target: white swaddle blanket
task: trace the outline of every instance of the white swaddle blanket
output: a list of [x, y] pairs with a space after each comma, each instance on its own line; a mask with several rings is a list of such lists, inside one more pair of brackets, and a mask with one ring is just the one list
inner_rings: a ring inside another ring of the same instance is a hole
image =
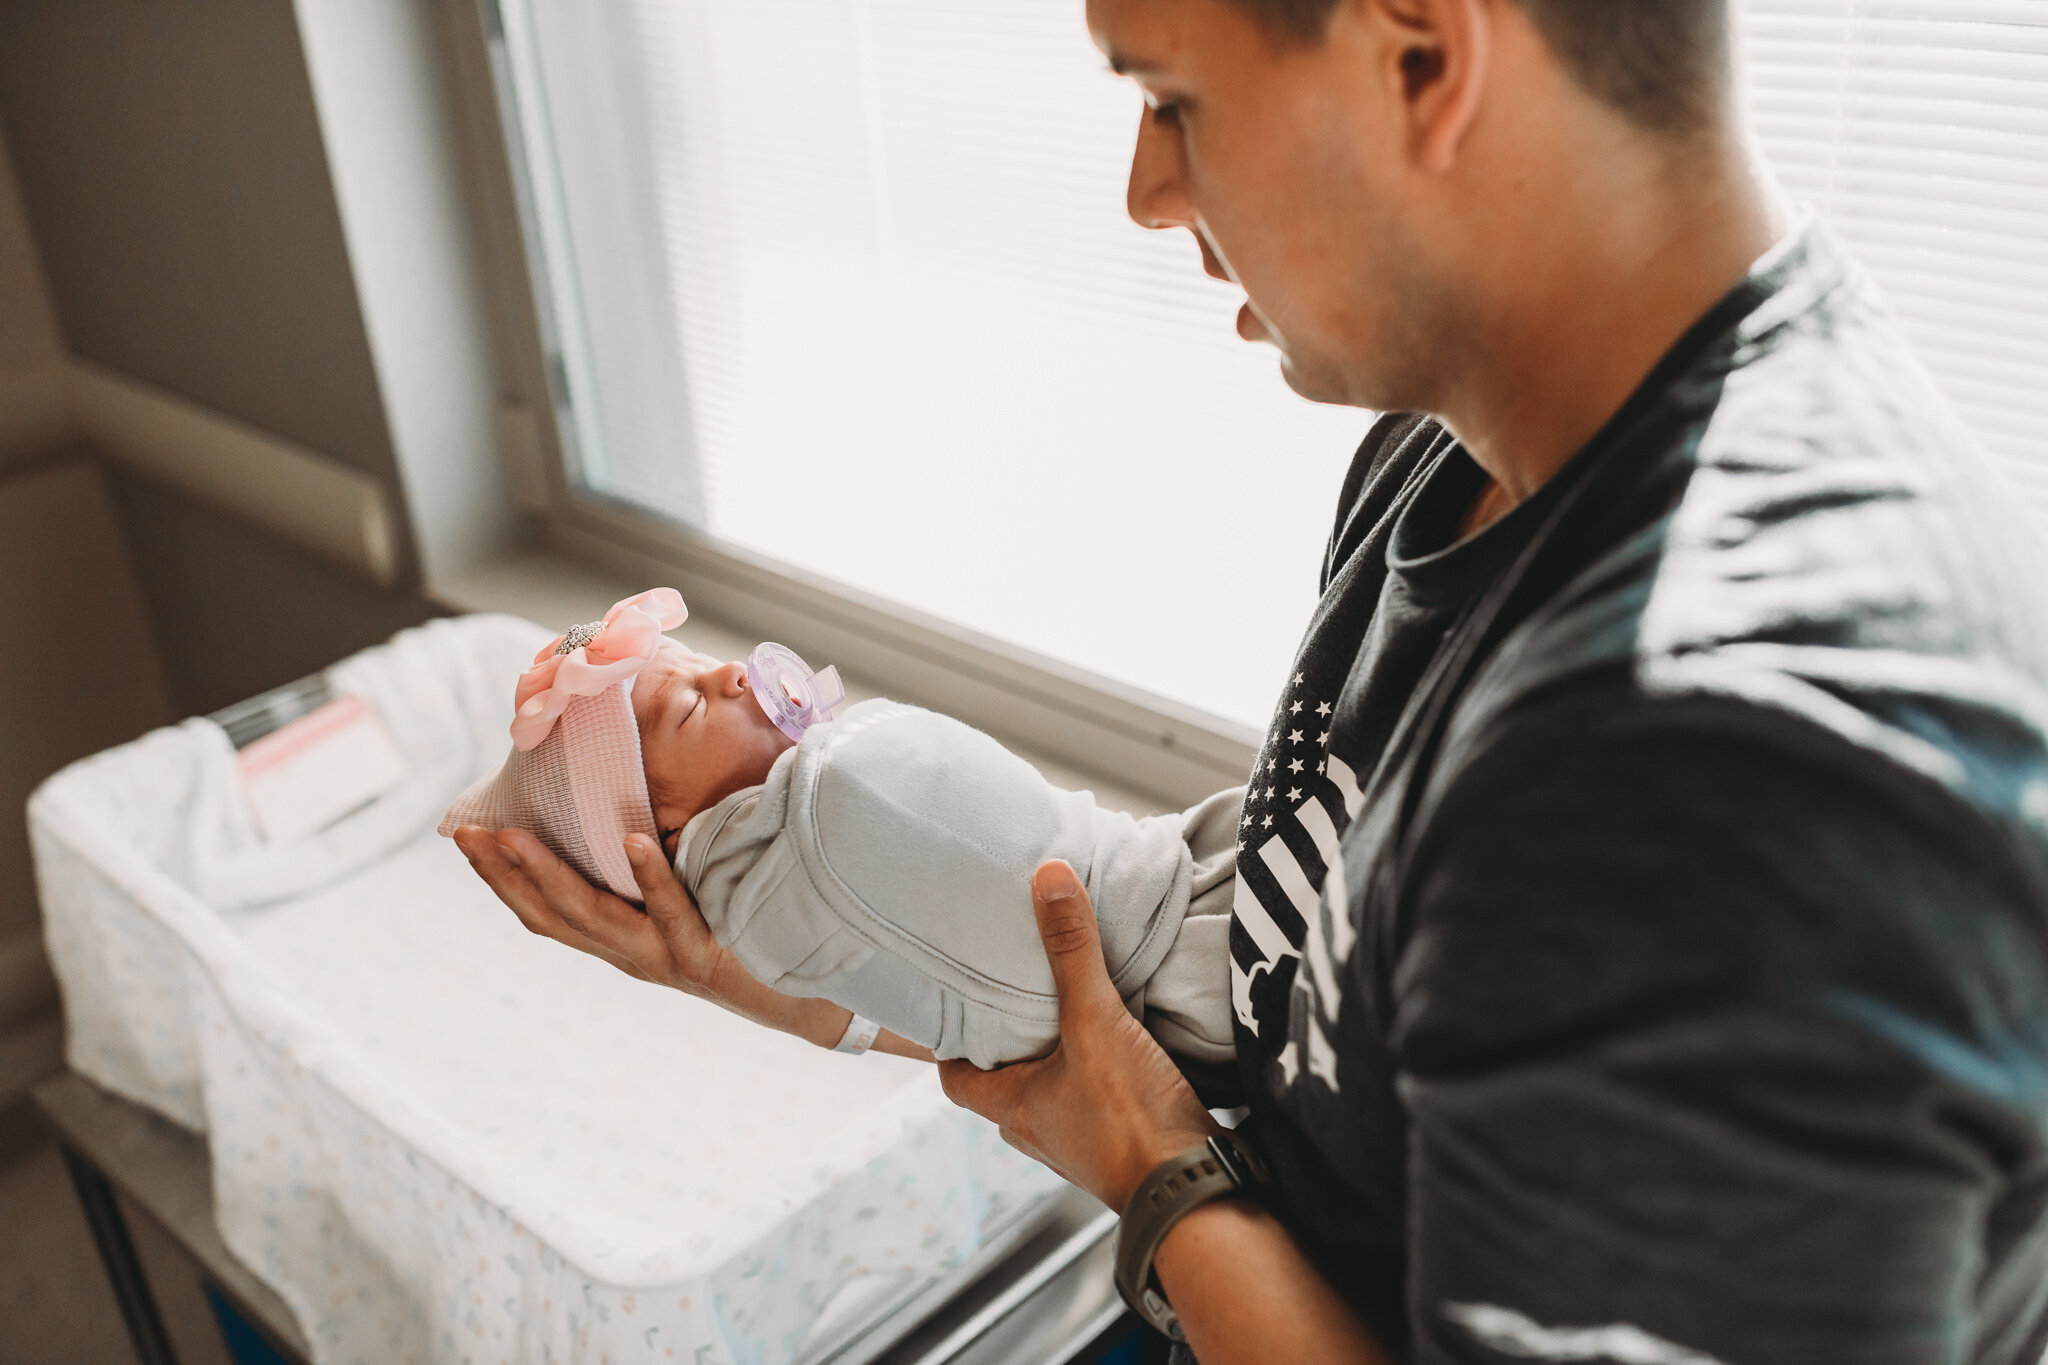
[[755, 978], [788, 994], [826, 997], [936, 1052], [987, 1068], [1044, 1053], [1057, 1036], [1058, 1000], [1031, 904], [1030, 877], [1041, 861], [1062, 858], [1076, 869], [1096, 909], [1106, 965], [1120, 994], [1170, 1050], [1211, 1066], [1234, 1059], [1226, 953], [1241, 791], [1224, 793], [1188, 813], [1138, 818], [1099, 806], [1090, 793], [1053, 788], [1030, 764], [973, 727], [925, 709], [872, 699], [813, 729], [776, 761], [765, 784], [735, 793], [689, 821], [677, 865], [716, 937]]
[[335, 667], [335, 690], [365, 698], [389, 728], [412, 773], [400, 790], [290, 848], [265, 843], [242, 796], [233, 748], [216, 725], [194, 720], [73, 766], [40, 789], [29, 812], [50, 949], [64, 990], [71, 1066], [99, 1083], [208, 1135], [219, 1222], [228, 1246], [293, 1306], [320, 1362], [769, 1362], [814, 1359], [1020, 1226], [1058, 1181], [1002, 1144], [990, 1126], [945, 1102], [929, 1067], [888, 1057], [843, 1058], [772, 1033], [526, 933], [431, 826], [453, 795], [503, 755], [508, 678], [549, 633], [508, 617], [434, 622]]

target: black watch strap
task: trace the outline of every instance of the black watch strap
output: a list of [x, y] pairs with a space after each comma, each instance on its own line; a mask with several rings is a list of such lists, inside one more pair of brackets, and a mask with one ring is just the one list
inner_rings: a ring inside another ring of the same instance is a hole
[[1231, 1131], [1216, 1135], [1157, 1167], [1140, 1183], [1121, 1215], [1115, 1261], [1115, 1283], [1126, 1303], [1150, 1325], [1176, 1342], [1186, 1340], [1177, 1315], [1168, 1304], [1152, 1272], [1153, 1258], [1169, 1230], [1186, 1214], [1214, 1199], [1263, 1189], [1270, 1181], [1263, 1163], [1247, 1142]]

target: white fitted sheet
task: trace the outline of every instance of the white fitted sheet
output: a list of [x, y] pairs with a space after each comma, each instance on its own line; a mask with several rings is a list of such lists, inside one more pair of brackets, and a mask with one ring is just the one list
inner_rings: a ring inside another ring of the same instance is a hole
[[217, 1217], [229, 1246], [293, 1305], [320, 1361], [762, 1362], [814, 1359], [1026, 1220], [1057, 1182], [939, 1094], [931, 1068], [897, 1059], [826, 1054], [527, 934], [430, 827], [447, 798], [501, 756], [511, 677], [548, 633], [528, 623], [485, 617], [435, 623], [337, 666], [335, 685], [371, 700], [415, 765], [407, 788], [292, 851], [264, 847], [240, 799], [231, 746], [210, 722], [188, 722], [70, 768], [39, 791], [30, 811], [49, 941], [65, 995], [73, 1068], [208, 1135], [214, 1161]]

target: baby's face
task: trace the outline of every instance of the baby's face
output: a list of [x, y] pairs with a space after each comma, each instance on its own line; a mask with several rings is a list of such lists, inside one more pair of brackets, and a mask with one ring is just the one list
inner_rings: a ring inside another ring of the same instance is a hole
[[673, 860], [682, 828], [694, 815], [734, 792], [764, 782], [775, 759], [792, 745], [753, 697], [744, 662], [723, 662], [669, 642], [636, 674], [632, 694], [650, 797], [664, 849]]

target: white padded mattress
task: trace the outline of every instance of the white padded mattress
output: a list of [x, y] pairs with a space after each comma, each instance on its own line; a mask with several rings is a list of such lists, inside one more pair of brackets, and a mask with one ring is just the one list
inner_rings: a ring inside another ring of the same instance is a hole
[[191, 721], [66, 769], [30, 803], [50, 951], [65, 992], [73, 1068], [209, 1136], [220, 1226], [229, 1246], [293, 1306], [320, 1362], [767, 1362], [829, 1358], [870, 1323], [1026, 1224], [1057, 1182], [940, 1095], [930, 1067], [883, 1056], [844, 1058], [774, 1034], [526, 933], [431, 828], [448, 798], [502, 756], [512, 676], [549, 632], [506, 617], [436, 622], [336, 666], [330, 680], [373, 704], [412, 764], [405, 788], [289, 850], [267, 846], [247, 813], [227, 736], [208, 721]]

